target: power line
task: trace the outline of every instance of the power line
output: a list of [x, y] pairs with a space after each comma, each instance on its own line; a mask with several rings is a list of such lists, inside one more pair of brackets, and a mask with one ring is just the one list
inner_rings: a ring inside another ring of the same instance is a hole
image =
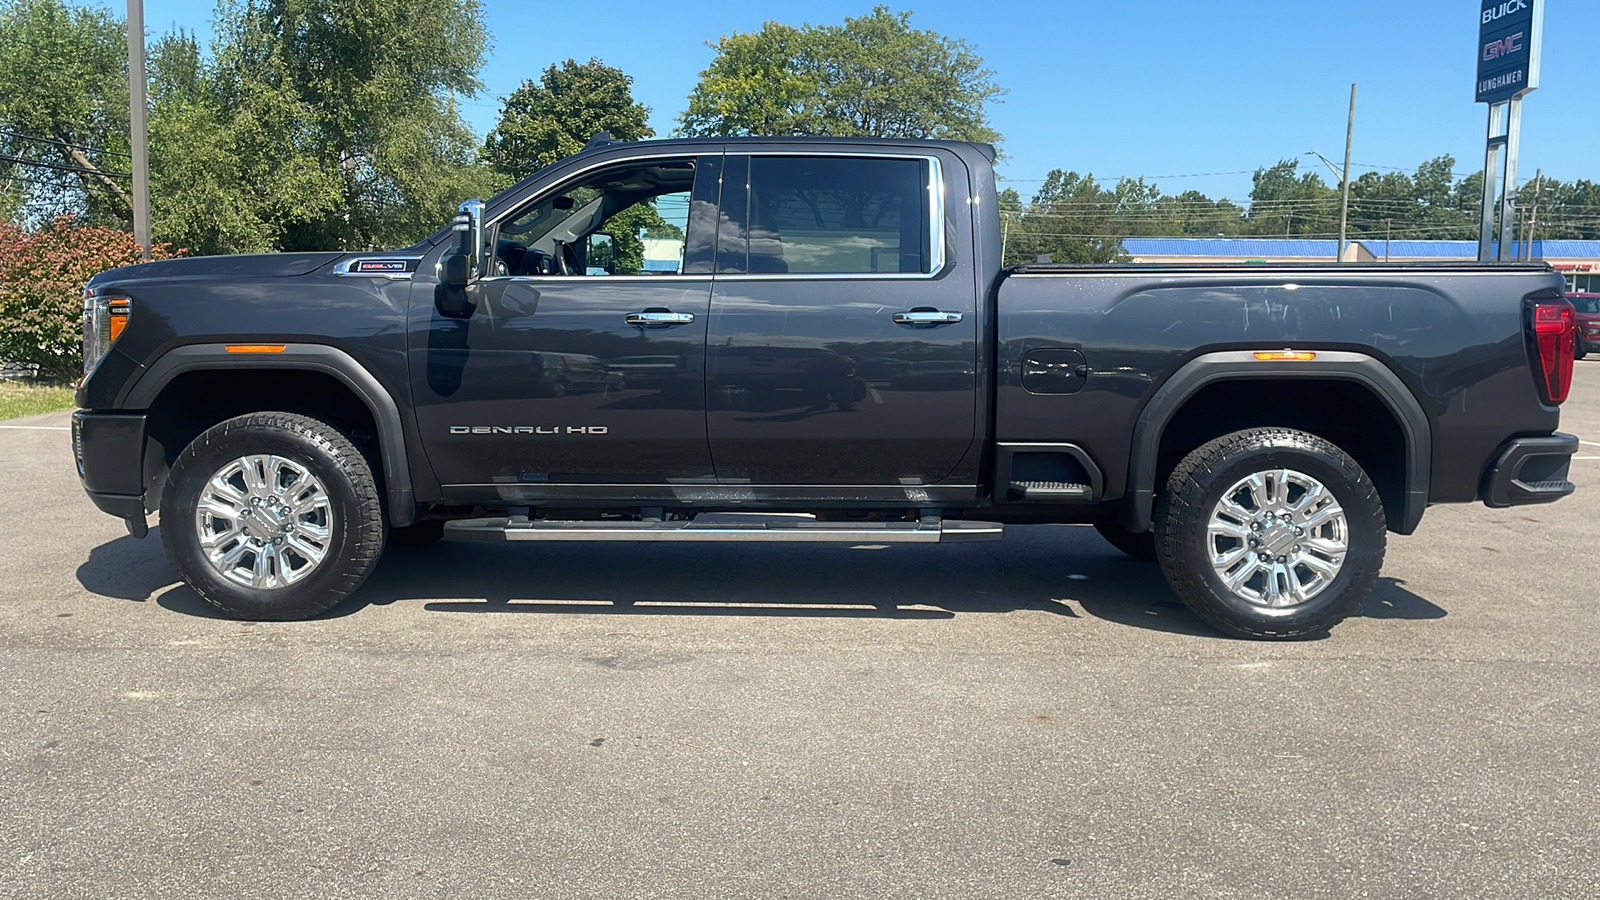
[[83, 151], [87, 153], [91, 153], [115, 156], [132, 159], [128, 154], [110, 150], [99, 149], [67, 142], [56, 139], [33, 136], [0, 129], [0, 134], [16, 139], [47, 144], [59, 147], [66, 147]]
[[0, 154], [0, 162], [8, 162], [19, 165], [50, 169], [52, 170], [99, 176], [103, 175], [124, 178], [131, 178], [131, 173], [111, 171], [106, 171], [73, 165], [30, 160], [18, 157]]

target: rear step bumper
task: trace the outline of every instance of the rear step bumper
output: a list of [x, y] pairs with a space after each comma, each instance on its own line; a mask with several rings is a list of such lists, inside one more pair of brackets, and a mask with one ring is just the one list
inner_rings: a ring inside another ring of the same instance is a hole
[[1482, 496], [1485, 505], [1495, 508], [1552, 502], [1572, 494], [1575, 488], [1568, 478], [1571, 457], [1579, 450], [1580, 442], [1574, 435], [1556, 433], [1549, 436], [1514, 439], [1503, 446], [1496, 462], [1487, 473]]
[[953, 520], [870, 522], [823, 522], [792, 516], [765, 516], [750, 514], [707, 514], [690, 521], [545, 521], [503, 517], [450, 521], [445, 526], [446, 539], [497, 541], [683, 541], [901, 543], [939, 543], [991, 541], [1003, 539], [1003, 525], [995, 523]]

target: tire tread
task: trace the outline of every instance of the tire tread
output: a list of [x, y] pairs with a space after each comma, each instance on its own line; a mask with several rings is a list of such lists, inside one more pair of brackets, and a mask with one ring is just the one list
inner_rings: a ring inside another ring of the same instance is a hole
[[[1356, 461], [1336, 445], [1311, 433], [1280, 427], [1246, 429], [1219, 437], [1190, 453], [1173, 470], [1156, 502], [1154, 525], [1158, 561], [1169, 584], [1182, 602], [1209, 624], [1232, 636], [1271, 640], [1299, 640], [1319, 636], [1351, 613], [1370, 591], [1384, 560], [1387, 525], [1382, 502], [1376, 487]], [[1358, 528], [1371, 529], [1379, 535], [1375, 557], [1327, 614], [1312, 625], [1293, 627], [1242, 624], [1235, 618], [1227, 616], [1212, 596], [1203, 574], [1184, 566], [1185, 524], [1210, 515], [1210, 510], [1201, 506], [1203, 477], [1225, 468], [1242, 454], [1269, 447], [1288, 451], [1321, 455], [1345, 476], [1345, 487], [1355, 491], [1366, 510], [1366, 521], [1356, 520], [1363, 512], [1346, 505], [1345, 512], [1353, 535]]]
[[174, 543], [176, 530], [189, 523], [162, 524], [163, 547], [183, 580], [206, 603], [231, 617], [264, 620], [296, 620], [314, 617], [334, 607], [357, 589], [374, 568], [384, 549], [385, 531], [382, 495], [368, 459], [348, 436], [326, 422], [304, 415], [285, 412], [256, 412], [229, 419], [205, 431], [183, 451], [174, 465], [162, 497], [163, 516], [176, 507], [175, 494], [184, 477], [208, 477], [209, 473], [194, 474], [189, 470], [200, 465], [205, 451], [221, 441], [246, 433], [279, 432], [314, 445], [331, 458], [356, 499], [354, 509], [340, 509], [340, 515], [349, 516], [357, 523], [356, 538], [337, 559], [328, 559], [322, 564], [338, 566], [340, 572], [322, 588], [277, 608], [263, 610], [233, 603], [227, 595], [193, 577], [178, 563], [180, 555]]

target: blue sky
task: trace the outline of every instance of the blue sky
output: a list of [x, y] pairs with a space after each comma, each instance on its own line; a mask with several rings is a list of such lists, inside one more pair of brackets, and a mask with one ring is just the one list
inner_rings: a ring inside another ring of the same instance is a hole
[[[1478, 0], [1147, 0], [988, 3], [927, 0], [890, 7], [913, 10], [913, 25], [968, 40], [1010, 92], [992, 111], [993, 124], [1005, 137], [1001, 175], [1026, 196], [1051, 167], [1093, 172], [1098, 177], [1151, 175], [1169, 193], [1192, 189], [1240, 200], [1248, 199], [1251, 170], [1290, 156], [1320, 166], [1307, 150], [1341, 158], [1350, 83], [1359, 82], [1354, 160], [1357, 174], [1377, 166], [1409, 168], [1437, 154], [1453, 153], [1460, 173], [1482, 168], [1486, 108], [1473, 103]], [[871, 1], [812, 0], [801, 13], [786, 4], [653, 2], [541, 3], [483, 0], [494, 45], [482, 76], [488, 90], [462, 109], [480, 134], [493, 127], [501, 97], [554, 61], [596, 57], [633, 75], [635, 97], [650, 107], [657, 134], [669, 134], [712, 50], [706, 44], [726, 32], [754, 30], [765, 20], [830, 24], [871, 9]], [[1531, 180], [1537, 167], [1559, 179], [1600, 178], [1600, 64], [1596, 63], [1595, 36], [1600, 33], [1600, 1], [1547, 0], [1542, 85], [1525, 103], [1520, 180]], [[146, 0], [146, 24], [153, 35], [180, 23], [208, 38], [214, 0]]]

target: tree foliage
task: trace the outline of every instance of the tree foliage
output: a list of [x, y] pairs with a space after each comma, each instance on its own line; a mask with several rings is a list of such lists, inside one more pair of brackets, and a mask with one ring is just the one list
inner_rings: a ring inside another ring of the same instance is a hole
[[826, 135], [956, 139], [998, 143], [1000, 136], [988, 123], [987, 106], [1004, 94], [975, 50], [964, 41], [910, 26], [910, 12], [893, 13], [879, 5], [866, 16], [845, 19], [843, 25], [795, 26], [767, 21], [758, 32], [726, 34], [712, 47], [718, 52], [690, 96], [688, 108], [680, 118], [680, 132], [687, 135]]
[[263, 197], [264, 221], [282, 223], [276, 242], [283, 250], [408, 244], [438, 227], [461, 198], [482, 191], [484, 173], [476, 163], [476, 142], [455, 108], [454, 95], [475, 95], [487, 39], [478, 0], [224, 0], [218, 14], [212, 94], [234, 152], [246, 154], [243, 174], [254, 187], [270, 187], [259, 179], [268, 171], [286, 179]]
[[505, 99], [499, 121], [486, 139], [484, 153], [503, 185], [509, 185], [531, 173], [579, 150], [595, 133], [608, 132], [617, 140], [634, 141], [655, 135], [648, 123], [649, 109], [632, 98], [630, 76], [593, 58], [581, 64], [570, 58], [559, 66], [549, 65], [538, 81], [526, 80]]
[[[153, 235], [207, 252], [279, 249], [350, 248], [411, 243], [439, 226], [462, 198], [485, 192], [490, 179], [478, 159], [477, 141], [460, 117], [453, 98], [476, 92], [486, 39], [477, 0], [221, 0], [215, 19], [216, 38], [208, 53], [182, 30], [158, 38], [150, 48], [150, 134]], [[131, 210], [127, 194], [127, 91], [124, 23], [104, 10], [60, 0], [0, 0], [0, 129], [23, 137], [0, 136], [0, 154], [25, 160], [0, 171], [0, 200], [11, 214], [39, 222], [61, 207], [81, 211], [85, 221], [125, 225]], [[49, 172], [71, 172], [71, 190], [33, 188]]]
[[[140, 261], [140, 249], [129, 234], [121, 229], [77, 224], [70, 216], [62, 216], [29, 233], [14, 223], [0, 223], [0, 360], [38, 365], [41, 376], [58, 381], [70, 381], [82, 373], [82, 289], [89, 278], [100, 271]], [[166, 245], [152, 247], [152, 258], [163, 259], [177, 254]]]
[[[1255, 171], [1248, 206], [1190, 191], [1170, 196], [1143, 179], [1120, 179], [1109, 188], [1090, 175], [1059, 169], [1051, 171], [1034, 197], [1026, 204], [1015, 188], [1005, 188], [999, 198], [1008, 265], [1028, 261], [1045, 252], [1057, 261], [1098, 262], [1119, 258], [1122, 238], [1161, 236], [1183, 237], [1246, 236], [1332, 239], [1338, 235], [1342, 197], [1339, 187], [1324, 181], [1320, 173], [1303, 171], [1292, 158]], [[1456, 174], [1454, 157], [1444, 155], [1423, 162], [1414, 172], [1365, 172], [1352, 181], [1348, 231], [1352, 240], [1415, 239], [1465, 240], [1477, 238], [1482, 188], [1482, 173]], [[1538, 238], [1600, 238], [1600, 185], [1585, 179], [1571, 183], [1545, 179], [1540, 190], [1525, 182], [1515, 196], [1519, 228], [1527, 226], [1538, 194]]]
[[125, 223], [131, 215], [128, 174], [128, 105], [125, 32], [120, 21], [99, 7], [69, 5], [63, 0], [6, 0], [0, 3], [0, 131], [0, 155], [19, 159], [0, 168], [0, 201], [8, 218], [29, 212], [42, 217], [71, 208], [79, 209], [86, 219], [111, 225]]
[[[571, 59], [558, 66], [550, 65], [538, 81], [527, 80], [505, 100], [499, 121], [486, 140], [483, 154], [495, 171], [497, 186], [504, 187], [553, 162], [577, 152], [598, 132], [608, 132], [617, 140], [637, 140], [655, 135], [648, 123], [649, 109], [634, 100], [631, 92], [632, 78], [595, 58], [581, 64]], [[650, 203], [638, 204], [613, 216], [607, 227], [613, 238], [617, 271], [639, 271], [644, 258], [643, 233], [669, 226]]]

